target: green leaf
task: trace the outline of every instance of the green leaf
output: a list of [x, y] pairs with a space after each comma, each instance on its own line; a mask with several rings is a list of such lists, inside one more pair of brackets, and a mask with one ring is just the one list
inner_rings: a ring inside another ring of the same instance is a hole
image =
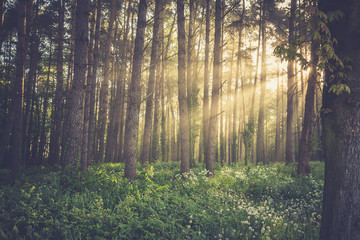
[[335, 84], [330, 87], [329, 92], [333, 92], [334, 94], [339, 95], [345, 93], [351, 94], [349, 93], [351, 92], [349, 87], [345, 84], [339, 83], [336, 84]]

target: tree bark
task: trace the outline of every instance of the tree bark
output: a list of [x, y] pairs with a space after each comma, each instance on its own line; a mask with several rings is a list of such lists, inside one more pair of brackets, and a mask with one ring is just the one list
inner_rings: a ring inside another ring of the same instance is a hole
[[44, 94], [43, 101], [43, 113], [41, 123], [40, 138], [38, 155], [36, 160], [36, 164], [40, 164], [43, 163], [46, 144], [46, 122], [47, 114], [49, 103], [49, 97], [50, 77], [52, 61], [52, 39], [50, 39], [48, 66], [47, 72], [47, 76], [45, 84], [45, 88], [43, 94]]
[[[296, 86], [294, 68], [294, 61], [289, 60], [287, 68], [288, 81], [287, 100], [287, 117], [286, 140], [286, 163], [289, 164], [295, 162], [295, 136], [296, 138], [295, 129], [295, 121], [294, 117], [295, 113], [295, 90]], [[296, 0], [291, 0], [291, 5], [289, 23], [289, 31], [288, 40], [289, 48], [293, 50], [296, 46], [293, 43], [295, 35], [295, 22]]]
[[0, 49], [2, 46], [3, 38], [4, 38], [3, 34], [3, 30], [4, 16], [5, 8], [5, 4], [7, 0], [0, 0]]
[[206, 0], [206, 16], [205, 43], [205, 51], [204, 72], [204, 90], [203, 111], [203, 136], [204, 162], [206, 162], [208, 150], [207, 151], [208, 141], [208, 132], [210, 119], [209, 118], [210, 114], [209, 105], [209, 63], [210, 41], [210, 0]]
[[218, 126], [218, 121], [219, 93], [221, 81], [221, 75], [220, 71], [221, 65], [221, 50], [222, 46], [220, 46], [221, 36], [221, 18], [222, 0], [216, 0], [215, 7], [215, 32], [214, 45], [213, 80], [212, 89], [211, 110], [210, 115], [209, 134], [209, 138], [208, 152], [207, 157], [206, 168], [212, 176], [214, 172], [214, 166], [216, 159], [217, 138]]
[[91, 93], [93, 88], [95, 92], [96, 76], [93, 76], [94, 54], [94, 43], [96, 24], [97, 7], [98, 1], [95, 0], [95, 4], [92, 10], [90, 22], [90, 27], [89, 32], [90, 34], [88, 52], [88, 65], [86, 81], [85, 85], [84, 106], [84, 120], [82, 142], [81, 153], [81, 157], [80, 161], [81, 171], [84, 172], [87, 168], [91, 160], [90, 151], [89, 147], [92, 146], [92, 138], [89, 138], [90, 124], [90, 119], [91, 107], [95, 107], [91, 105]]
[[102, 162], [104, 157], [105, 147], [105, 134], [107, 122], [107, 116], [109, 97], [109, 82], [111, 75], [110, 61], [111, 59], [111, 45], [113, 37], [113, 25], [115, 20], [116, 10], [115, 4], [115, 0], [111, 0], [110, 7], [110, 13], [109, 24], [107, 33], [106, 37], [105, 50], [104, 49], [105, 55], [105, 60], [103, 68], [103, 80], [101, 84], [100, 94], [99, 117], [99, 134], [98, 132], [99, 149], [97, 159], [97, 161]]
[[[149, 75], [148, 86], [146, 96], [145, 124], [142, 144], [140, 158], [141, 164], [145, 165], [150, 162], [150, 140], [152, 131], [153, 115], [153, 107], [154, 99], [155, 91], [154, 93], [155, 81], [155, 75], [156, 71], [156, 67], [158, 60], [158, 47], [159, 39], [160, 17], [160, 13], [162, 6], [162, 0], [156, 0], [155, 5], [155, 12], [153, 30], [153, 38], [152, 42], [151, 55]], [[158, 116], [155, 115], [154, 118]]]
[[260, 100], [259, 107], [258, 124], [256, 144], [256, 163], [260, 163], [261, 161], [264, 165], [266, 162], [265, 156], [264, 135], [264, 126], [265, 116], [264, 109], [265, 111], [265, 106], [264, 99], [265, 101], [266, 83], [266, 38], [265, 33], [266, 35], [265, 14], [264, 3], [262, 3], [262, 22], [261, 26], [262, 44], [261, 70], [260, 81]]
[[243, 135], [244, 139], [245, 151], [245, 165], [247, 165], [249, 160], [251, 159], [251, 155], [254, 149], [253, 138], [254, 140], [255, 124], [255, 102], [256, 90], [258, 74], [260, 51], [261, 35], [262, 29], [261, 24], [262, 26], [262, 19], [261, 8], [260, 10], [259, 28], [258, 43], [257, 51], [256, 64], [255, 70], [254, 85], [252, 91], [250, 107], [249, 112], [249, 118], [246, 130]]
[[74, 51], [75, 47], [76, 23], [76, 14], [77, 0], [71, 0], [71, 25], [70, 48], [70, 54], [69, 58], [66, 88], [65, 92], [65, 96], [66, 102], [65, 100], [64, 118], [62, 132], [61, 147], [62, 145], [61, 150], [60, 161], [62, 166], [65, 166], [67, 163], [65, 159], [64, 159], [66, 154], [67, 146], [67, 141], [69, 137], [70, 120], [69, 111], [70, 105], [69, 107], [70, 99], [70, 94], [72, 86], [74, 67]]
[[19, 166], [21, 158], [22, 127], [23, 119], [23, 112], [24, 90], [24, 77], [26, 54], [26, 37], [27, 27], [26, 16], [27, 12], [26, 6], [28, 5], [27, 1], [32, 1], [30, 0], [19, 0], [18, 7], [18, 13], [17, 17], [18, 21], [17, 25], [18, 37], [17, 47], [16, 54], [16, 73], [15, 80], [13, 86], [12, 100], [6, 122], [6, 131], [2, 136], [0, 142], [0, 166], [4, 159], [5, 152], [8, 146], [10, 137], [11, 131], [13, 132], [13, 137], [14, 141], [12, 152], [12, 160], [11, 162], [12, 176], [14, 180], [17, 176], [17, 173]]
[[59, 162], [60, 142], [62, 122], [63, 102], [63, 55], [64, 33], [64, 24], [65, 4], [65, 0], [58, 0], [59, 7], [59, 11], [58, 33], [57, 60], [57, 67], [56, 65], [57, 72], [56, 79], [57, 79], [56, 83], [54, 111], [53, 124], [52, 131], [51, 133], [49, 159], [51, 164], [56, 164]]
[[317, 83], [317, 79], [318, 75], [317, 68], [319, 57], [317, 53], [321, 44], [317, 40], [313, 39], [311, 45], [311, 57], [310, 70], [308, 82], [308, 86], [306, 95], [304, 117], [302, 131], [299, 146], [299, 153], [298, 174], [306, 175], [310, 175], [310, 159], [312, 138], [313, 132], [315, 125], [315, 94]]
[[76, 168], [81, 153], [81, 149], [83, 124], [83, 115], [84, 85], [86, 77], [87, 64], [88, 34], [89, 0], [78, 0], [76, 8], [76, 22], [75, 26], [76, 30], [74, 56], [74, 76], [71, 88], [69, 103], [69, 133], [67, 142], [68, 142], [65, 159], [66, 165], [71, 165]]
[[25, 165], [29, 164], [28, 159], [29, 161], [30, 145], [31, 139], [33, 134], [32, 129], [32, 116], [33, 112], [34, 100], [36, 81], [36, 75], [39, 62], [39, 58], [40, 52], [39, 54], [40, 38], [41, 36], [35, 33], [31, 41], [30, 58], [30, 65], [27, 82], [26, 81], [25, 102], [26, 106], [25, 107], [24, 117], [23, 138], [23, 146], [22, 151], [23, 156], [22, 156], [25, 161]]
[[277, 81], [276, 100], [276, 121], [275, 140], [275, 151], [274, 162], [280, 162], [281, 158], [281, 144], [280, 125], [281, 119], [280, 112], [281, 114], [280, 105], [280, 64], [278, 61], [277, 70]]
[[91, 78], [88, 78], [88, 85], [90, 85], [90, 91], [89, 122], [88, 133], [87, 162], [90, 163], [95, 158], [95, 154], [97, 149], [96, 147], [95, 134], [95, 123], [96, 119], [95, 108], [96, 86], [96, 80], [99, 63], [99, 43], [100, 39], [101, 17], [101, 10], [102, 4], [101, 0], [96, 0], [95, 9], [96, 9], [94, 13], [96, 22], [95, 25], [94, 42], [92, 71], [87, 74], [91, 74]]
[[120, 70], [117, 85], [116, 102], [115, 125], [115, 129], [114, 131], [117, 135], [114, 143], [115, 147], [114, 158], [116, 162], [120, 162], [120, 160], [122, 153], [123, 132], [124, 118], [125, 92], [125, 85], [127, 73], [126, 74], [127, 59], [126, 59], [128, 47], [128, 36], [130, 28], [130, 12], [131, 14], [130, 8], [132, 1], [129, 1], [126, 16], [124, 16], [124, 22], [126, 22], [120, 53], [121, 61], [119, 58], [120, 66]]
[[181, 160], [181, 175], [190, 171], [190, 151], [189, 120], [188, 109], [187, 105], [186, 84], [185, 73], [186, 75], [186, 62], [185, 57], [186, 53], [185, 46], [185, 27], [184, 4], [184, 0], [177, 0], [177, 10], [178, 42], [178, 96], [180, 116], [180, 124]]
[[127, 113], [125, 127], [125, 141], [127, 145], [124, 149], [123, 159], [125, 160], [125, 177], [132, 181], [136, 179], [136, 171], [137, 151], [138, 139], [139, 117], [141, 98], [141, 86], [142, 64], [143, 57], [144, 39], [146, 24], [147, 4], [147, 0], [140, 0], [138, 7], [138, 18], [133, 59], [132, 74], [129, 92], [128, 93], [128, 98]]
[[338, 43], [335, 48], [335, 53], [342, 59], [351, 59], [350, 63], [345, 62], [345, 65], [350, 65], [352, 68], [348, 70], [345, 83], [350, 88], [350, 94], [344, 92], [337, 95], [329, 91], [335, 81], [331, 79], [331, 74], [336, 74], [343, 71], [341, 68], [335, 68], [335, 71], [331, 73], [329, 68], [325, 71], [325, 79], [326, 83], [323, 93], [323, 105], [322, 116], [325, 162], [325, 182], [323, 200], [323, 208], [320, 233], [320, 240], [345, 240], [360, 239], [360, 230], [359, 226], [360, 220], [360, 183], [360, 73], [360, 34], [358, 30], [360, 15], [360, 5], [359, 1], [346, 0], [341, 2], [333, 0], [329, 1], [319, 1], [319, 8], [326, 13], [330, 12], [339, 11], [343, 12], [343, 17], [338, 21], [330, 22], [330, 28], [331, 36], [337, 39]]

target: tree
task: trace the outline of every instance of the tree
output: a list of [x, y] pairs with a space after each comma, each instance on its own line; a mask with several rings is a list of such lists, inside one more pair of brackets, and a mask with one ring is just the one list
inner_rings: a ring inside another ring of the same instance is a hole
[[140, 160], [142, 164], [148, 164], [150, 157], [150, 141], [152, 129], [153, 107], [154, 100], [154, 96], [155, 76], [158, 54], [159, 37], [160, 19], [160, 13], [162, 6], [162, 0], [156, 0], [155, 5], [155, 16], [153, 30], [153, 37], [151, 53], [150, 68], [148, 86], [146, 97], [146, 104], [145, 123], [144, 132], [141, 151]]
[[[101, 6], [102, 8], [101, 0], [96, 0], [94, 12], [93, 12], [95, 20], [95, 27], [93, 53], [92, 73], [88, 72], [89, 77], [87, 84], [90, 85], [89, 108], [89, 120], [88, 135], [87, 158], [87, 162], [89, 162], [95, 158], [96, 147], [95, 134], [95, 123], [96, 119], [95, 112], [95, 106], [96, 80], [97, 72], [99, 64], [99, 48], [101, 21]], [[90, 52], [93, 49], [89, 49]], [[90, 46], [93, 44], [91, 42]]]
[[265, 165], [266, 161], [265, 157], [264, 134], [264, 125], [265, 115], [264, 110], [265, 112], [265, 104], [264, 102], [265, 98], [266, 84], [266, 35], [265, 37], [266, 31], [266, 25], [265, 4], [263, 1], [262, 6], [262, 20], [261, 27], [262, 49], [261, 66], [260, 83], [260, 101], [259, 105], [258, 126], [256, 144], [256, 163], [263, 162]]
[[101, 84], [100, 93], [99, 116], [99, 132], [98, 134], [99, 148], [97, 160], [101, 162], [103, 161], [104, 156], [105, 144], [104, 139], [105, 141], [105, 133], [107, 122], [108, 101], [109, 89], [109, 82], [111, 75], [110, 61], [111, 59], [111, 46], [113, 35], [113, 27], [115, 19], [116, 13], [116, 9], [115, 0], [111, 0], [110, 9], [110, 15], [108, 29], [106, 38], [105, 49], [105, 60], [103, 68], [103, 72], [104, 76], [103, 80]]
[[214, 166], [216, 158], [217, 138], [218, 119], [219, 95], [221, 80], [221, 75], [220, 71], [221, 65], [221, 48], [220, 44], [221, 36], [221, 21], [222, 15], [221, 17], [222, 1], [220, 0], [216, 0], [215, 7], [215, 27], [214, 50], [213, 74], [212, 95], [211, 102], [210, 119], [208, 140], [206, 168], [209, 172], [209, 174], [214, 174]]
[[138, 138], [139, 118], [140, 107], [141, 99], [141, 88], [140, 86], [141, 82], [144, 39], [146, 24], [147, 4], [146, 0], [140, 0], [138, 7], [138, 18], [134, 50], [133, 59], [132, 73], [130, 87], [128, 94], [128, 100], [126, 120], [125, 127], [125, 142], [128, 144], [126, 148], [124, 148], [123, 159], [125, 159], [125, 177], [131, 180], [135, 180], [136, 176], [137, 145]]
[[[301, 135], [299, 146], [299, 157], [298, 172], [299, 174], [308, 175], [310, 174], [310, 158], [312, 138], [313, 132], [315, 125], [315, 93], [317, 85], [318, 72], [317, 70], [319, 59], [318, 53], [320, 46], [319, 40], [314, 38], [311, 43], [311, 51], [310, 70], [308, 82], [308, 86], [306, 95], [303, 125]], [[315, 29], [316, 24], [317, 26], [316, 16], [313, 16], [313, 20], [312, 22]]]
[[59, 16], [58, 23], [57, 56], [57, 69], [55, 99], [54, 112], [53, 125], [51, 134], [50, 145], [50, 151], [49, 156], [51, 163], [55, 164], [59, 162], [60, 139], [61, 133], [62, 118], [62, 114], [63, 108], [62, 109], [63, 97], [63, 55], [64, 33], [64, 22], [65, 8], [65, 4], [64, 0], [59, 0], [58, 3], [59, 4], [58, 11]]
[[0, 0], [0, 49], [3, 41], [3, 30], [4, 16], [5, 8], [5, 4], [7, 0]]
[[[287, 70], [288, 78], [287, 102], [287, 117], [286, 140], [286, 162], [287, 164], [295, 162], [295, 121], [294, 117], [295, 105], [295, 90], [296, 86], [294, 68], [294, 61], [290, 59], [288, 62]], [[291, 5], [289, 23], [289, 32], [288, 37], [289, 51], [294, 52], [296, 51], [296, 47], [294, 43], [295, 33], [295, 18], [296, 4], [296, 0], [291, 0]]]
[[189, 132], [190, 134], [189, 125], [189, 117], [188, 113], [187, 100], [186, 89], [186, 81], [185, 77], [186, 69], [185, 54], [186, 56], [185, 43], [185, 27], [184, 4], [184, 0], [177, 0], [177, 15], [178, 37], [178, 96], [180, 116], [180, 133], [181, 155], [181, 172], [182, 174], [186, 173], [190, 171], [190, 139]]
[[[325, 71], [325, 80], [326, 84], [324, 88], [323, 97], [322, 119], [323, 131], [325, 162], [325, 182], [323, 200], [323, 207], [320, 234], [320, 239], [325, 240], [343, 240], [360, 239], [359, 217], [360, 215], [360, 186], [359, 182], [360, 170], [360, 53], [360, 43], [359, 39], [360, 35], [358, 24], [360, 17], [360, 5], [358, 1], [346, 0], [341, 2], [334, 0], [327, 1], [321, 0], [319, 3], [319, 9], [328, 14], [328, 19], [330, 19], [338, 14], [338, 21], [334, 21], [329, 24], [331, 35], [336, 39], [335, 54], [343, 61], [344, 67], [338, 62], [333, 69], [328, 67]], [[342, 90], [347, 89], [350, 93]], [[334, 59], [328, 62], [333, 63]]]
[[23, 113], [24, 81], [24, 77], [26, 54], [27, 45], [26, 42], [27, 24], [30, 22], [26, 21], [27, 15], [31, 15], [32, 4], [32, 0], [19, 0], [17, 8], [18, 8], [17, 23], [18, 41], [16, 47], [16, 73], [15, 80], [13, 86], [12, 100], [6, 124], [5, 133], [2, 135], [0, 143], [0, 166], [3, 161], [6, 149], [7, 149], [11, 132], [13, 133], [13, 139], [14, 145], [12, 149], [12, 159], [11, 163], [12, 173], [13, 178], [16, 178], [18, 169], [20, 163], [21, 155], [20, 157], [21, 152]]
[[204, 90], [203, 111], [203, 142], [204, 156], [204, 160], [206, 163], [207, 155], [208, 136], [209, 122], [209, 69], [209, 65], [210, 33], [210, 0], [206, 0], [206, 16], [205, 43], [205, 49], [204, 70]]
[[83, 128], [83, 110], [84, 88], [87, 66], [88, 32], [89, 4], [89, 0], [78, 0], [76, 8], [76, 22], [75, 26], [76, 30], [74, 57], [74, 76], [70, 92], [69, 105], [69, 128], [65, 159], [66, 165], [71, 165], [75, 167], [78, 163], [81, 152], [81, 148]]

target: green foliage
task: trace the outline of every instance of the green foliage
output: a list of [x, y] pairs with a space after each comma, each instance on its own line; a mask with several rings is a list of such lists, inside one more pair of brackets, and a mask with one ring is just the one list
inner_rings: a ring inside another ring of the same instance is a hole
[[310, 63], [306, 60], [306, 56], [301, 55], [297, 50], [307, 44], [307, 36], [310, 36], [310, 41], [316, 41], [320, 43], [320, 51], [316, 53], [320, 58], [318, 66], [319, 72], [325, 69], [329, 71], [329, 79], [327, 83], [329, 86], [329, 92], [332, 92], [337, 95], [345, 93], [350, 94], [350, 89], [347, 85], [348, 73], [351, 69], [351, 59], [342, 59], [336, 54], [337, 40], [332, 37], [330, 30], [328, 26], [330, 22], [335, 22], [340, 20], [344, 17], [344, 13], [339, 10], [330, 12], [327, 14], [319, 10], [315, 3], [308, 1], [304, 1], [302, 5], [302, 11], [298, 11], [297, 17], [299, 24], [305, 26], [299, 35], [290, 43], [278, 45], [274, 50], [274, 55], [280, 58], [281, 60], [296, 61], [300, 63], [302, 68], [306, 69]]
[[0, 234], [2, 239], [154, 239], [318, 239], [324, 170], [324, 163], [312, 163], [312, 175], [307, 177], [301, 176], [292, 177], [291, 167], [281, 164], [247, 167], [235, 165], [231, 167], [216, 166], [214, 177], [208, 178], [204, 166], [199, 164], [183, 178], [180, 174], [179, 163], [157, 163], [146, 170], [140, 169], [136, 181], [131, 183], [123, 177], [124, 164], [105, 164], [93, 166], [83, 175], [61, 170], [52, 171], [46, 168], [35, 168], [26, 170], [15, 185], [5, 182], [8, 171], [2, 171], [2, 184], [0, 188]]

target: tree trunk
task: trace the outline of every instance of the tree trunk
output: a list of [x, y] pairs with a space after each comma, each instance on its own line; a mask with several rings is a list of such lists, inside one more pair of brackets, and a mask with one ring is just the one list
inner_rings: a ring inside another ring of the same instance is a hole
[[104, 157], [105, 143], [105, 134], [107, 122], [107, 116], [109, 97], [109, 82], [111, 75], [110, 63], [111, 57], [111, 45], [113, 37], [113, 26], [115, 19], [116, 13], [116, 9], [115, 0], [111, 0], [110, 7], [110, 15], [108, 29], [106, 37], [105, 50], [104, 49], [105, 55], [105, 60], [103, 68], [103, 80], [101, 84], [100, 94], [99, 117], [99, 131], [98, 136], [99, 146], [99, 150], [97, 158], [97, 161], [102, 162]]
[[[160, 93], [159, 78], [157, 77], [155, 81], [155, 85], [154, 102], [155, 103], [154, 110], [154, 120], [152, 137], [151, 146], [151, 155], [150, 160], [153, 162], [157, 161], [158, 156], [159, 130], [159, 110], [160, 106], [159, 101], [160, 97]], [[156, 68], [156, 73], [160, 72], [160, 65], [161, 64], [157, 63]]]
[[190, 171], [190, 151], [189, 120], [188, 109], [187, 105], [186, 84], [185, 73], [186, 75], [186, 62], [185, 57], [186, 53], [185, 46], [185, 27], [184, 4], [184, 0], [177, 0], [177, 14], [178, 38], [178, 96], [180, 116], [180, 125], [181, 163], [181, 175]]
[[280, 162], [281, 158], [281, 145], [280, 126], [281, 119], [280, 114], [281, 113], [280, 106], [280, 62], [278, 62], [277, 69], [277, 81], [276, 100], [276, 122], [275, 141], [275, 151], [274, 162]]
[[229, 165], [233, 162], [232, 157], [232, 134], [233, 136], [232, 127], [232, 104], [234, 104], [232, 101], [232, 95], [233, 97], [232, 88], [232, 78], [233, 66], [235, 51], [235, 41], [236, 40], [232, 39], [233, 43], [231, 54], [230, 70], [230, 74], [228, 83], [227, 94], [227, 105], [228, 103], [227, 110], [227, 118], [226, 116], [227, 122], [226, 120], [227, 128], [227, 155], [228, 163]]
[[208, 143], [208, 139], [209, 121], [210, 123], [209, 114], [209, 63], [210, 41], [210, 0], [206, 0], [206, 19], [205, 40], [205, 51], [204, 72], [204, 84], [203, 117], [203, 142], [204, 158], [204, 162], [206, 162], [208, 150], [207, 149]]
[[74, 61], [75, 38], [76, 32], [76, 14], [77, 0], [71, 0], [71, 24], [70, 47], [70, 53], [68, 67], [67, 76], [67, 80], [65, 93], [65, 97], [64, 118], [62, 130], [61, 147], [60, 161], [62, 166], [65, 166], [68, 162], [64, 159], [66, 154], [68, 142], [67, 141], [69, 137], [70, 120], [69, 111], [70, 95], [72, 84], [73, 79]]
[[317, 79], [318, 75], [317, 68], [319, 57], [317, 54], [320, 46], [318, 40], [313, 39], [311, 45], [311, 57], [310, 70], [308, 82], [308, 85], [305, 102], [305, 107], [303, 125], [299, 147], [299, 157], [298, 174], [306, 175], [310, 175], [310, 163], [311, 143], [313, 132], [315, 125], [315, 94], [317, 83]]
[[56, 80], [57, 78], [56, 84], [55, 97], [53, 124], [51, 137], [50, 142], [50, 146], [49, 159], [51, 164], [56, 164], [59, 162], [60, 142], [62, 122], [63, 102], [63, 55], [64, 33], [64, 24], [65, 4], [65, 0], [59, 0], [59, 11], [58, 9], [59, 14], [58, 31], [59, 37], [58, 35], [57, 58], [57, 65], [56, 67], [57, 71]]
[[89, 102], [90, 100], [89, 113], [89, 124], [88, 131], [87, 162], [90, 163], [95, 157], [96, 150], [95, 131], [95, 124], [96, 118], [95, 109], [96, 87], [96, 82], [97, 72], [99, 64], [99, 43], [100, 39], [101, 17], [101, 0], [96, 0], [94, 14], [95, 20], [96, 22], [95, 27], [93, 53], [93, 57], [92, 72], [90, 73], [88, 70], [88, 74], [92, 74], [91, 75], [91, 78], [88, 78], [88, 85], [90, 85], [90, 97]]
[[193, 52], [192, 54], [194, 42], [193, 40], [194, 36], [193, 30], [194, 20], [195, 15], [194, 14], [194, 0], [190, 0], [189, 3], [189, 19], [188, 23], [189, 29], [188, 27], [187, 56], [187, 61], [186, 78], [187, 86], [186, 84], [187, 90], [187, 98], [188, 114], [189, 132], [190, 142], [189, 146], [190, 156], [190, 166], [193, 166], [194, 162], [193, 163], [194, 159], [193, 153], [194, 149], [192, 131], [192, 83], [194, 80], [192, 74], [193, 76], [193, 67], [194, 69], [193, 62]]
[[1, 49], [4, 36], [3, 35], [3, 30], [4, 16], [5, 8], [5, 4], [7, 0], [0, 0], [0, 49]]
[[[148, 87], [146, 95], [146, 102], [145, 123], [144, 132], [141, 150], [140, 158], [141, 164], [145, 165], [149, 163], [150, 159], [150, 141], [152, 130], [153, 107], [154, 99], [155, 91], [154, 93], [155, 81], [156, 73], [156, 68], [158, 60], [158, 47], [159, 39], [160, 17], [160, 13], [162, 6], [162, 0], [156, 0], [155, 5], [155, 12], [153, 30], [153, 36], [151, 52], [150, 68], [149, 73]], [[155, 113], [154, 118], [157, 117]]]
[[[296, 138], [295, 129], [295, 121], [294, 117], [295, 105], [295, 89], [297, 84], [295, 81], [294, 65], [294, 61], [289, 60], [287, 68], [288, 81], [287, 100], [287, 117], [286, 140], [286, 163], [289, 164], [295, 162], [295, 136]], [[291, 0], [291, 4], [289, 24], [289, 31], [288, 40], [289, 48], [295, 51], [294, 48], [296, 48], [293, 42], [295, 37], [295, 22], [296, 0]]]
[[255, 101], [256, 91], [258, 72], [259, 60], [260, 52], [259, 54], [260, 48], [260, 44], [262, 28], [261, 26], [262, 24], [262, 19], [261, 8], [260, 10], [259, 28], [258, 43], [257, 51], [256, 64], [255, 70], [254, 85], [252, 91], [250, 107], [249, 112], [249, 118], [246, 130], [243, 135], [244, 139], [245, 151], [245, 164], [247, 165], [248, 162], [251, 158], [252, 153], [254, 149], [253, 138], [255, 137], [253, 137], [255, 130]]
[[48, 108], [49, 102], [49, 97], [50, 77], [52, 61], [52, 39], [50, 39], [48, 66], [47, 75], [44, 92], [43, 103], [43, 114], [41, 122], [40, 138], [38, 155], [37, 158], [36, 164], [42, 164], [43, 162], [46, 144], [46, 121]]
[[330, 28], [331, 36], [337, 39], [338, 43], [335, 48], [335, 53], [342, 59], [351, 59], [351, 63], [345, 63], [345, 65], [350, 65], [347, 72], [345, 83], [350, 89], [350, 94], [343, 92], [337, 95], [329, 90], [335, 82], [330, 75], [345, 71], [340, 68], [335, 68], [335, 72], [330, 72], [330, 68], [326, 70], [325, 77], [326, 84], [323, 93], [323, 107], [322, 116], [325, 162], [325, 181], [323, 201], [323, 208], [320, 235], [320, 240], [347, 240], [360, 239], [360, 230], [359, 226], [360, 220], [360, 183], [360, 73], [360, 46], [358, 24], [360, 17], [360, 5], [358, 1], [354, 1], [348, 0], [339, 2], [339, 1], [332, 0], [330, 1], [320, 1], [319, 8], [326, 13], [336, 11], [340, 11], [344, 14], [341, 19], [330, 23]]
[[144, 39], [146, 24], [147, 4], [146, 0], [140, 0], [138, 7], [138, 18], [133, 59], [132, 74], [129, 92], [128, 93], [128, 98], [127, 113], [125, 127], [125, 141], [127, 145], [124, 149], [123, 159], [125, 160], [125, 177], [132, 181], [136, 179], [136, 171], [137, 151], [138, 139], [139, 117], [141, 98], [141, 85], [142, 63], [143, 57]]
[[83, 124], [83, 113], [84, 87], [86, 76], [87, 64], [88, 34], [89, 0], [78, 0], [76, 8], [76, 26], [75, 24], [76, 31], [74, 55], [74, 76], [71, 88], [69, 103], [69, 126], [68, 145], [66, 151], [65, 161], [66, 165], [71, 165], [76, 168], [81, 153], [81, 149]]
[[1, 138], [0, 145], [0, 166], [4, 159], [5, 152], [7, 148], [9, 143], [10, 135], [11, 131], [13, 132], [14, 144], [12, 151], [12, 160], [11, 162], [12, 176], [14, 180], [17, 176], [17, 172], [20, 163], [21, 155], [22, 130], [23, 116], [24, 84], [24, 75], [26, 55], [26, 28], [27, 24], [26, 19], [26, 12], [27, 0], [20, 0], [17, 7], [18, 9], [18, 13], [17, 17], [18, 21], [17, 25], [18, 37], [16, 56], [16, 73], [15, 80], [13, 86], [12, 100], [7, 119], [5, 131]]
[[124, 22], [126, 22], [125, 29], [123, 36], [123, 43], [121, 47], [119, 63], [120, 67], [119, 68], [120, 70], [117, 83], [116, 103], [115, 124], [115, 129], [114, 131], [117, 135], [114, 143], [115, 149], [114, 157], [116, 162], [120, 162], [122, 151], [123, 131], [124, 117], [125, 91], [126, 73], [126, 69], [127, 59], [126, 59], [128, 47], [128, 36], [130, 28], [130, 16], [131, 10], [130, 12], [131, 0], [128, 4], [127, 13], [125, 17]]
[[90, 151], [89, 147], [92, 146], [92, 138], [89, 138], [90, 124], [90, 117], [91, 107], [91, 93], [93, 88], [95, 92], [96, 76], [93, 76], [94, 54], [94, 43], [96, 23], [97, 7], [98, 2], [95, 0], [95, 5], [92, 10], [90, 22], [90, 27], [89, 31], [90, 35], [88, 51], [88, 65], [86, 81], [85, 85], [84, 108], [84, 120], [82, 142], [81, 153], [81, 157], [80, 161], [81, 171], [84, 172], [87, 168], [87, 167], [91, 160]]
[[218, 125], [218, 121], [219, 93], [221, 81], [221, 75], [220, 71], [221, 67], [221, 50], [222, 46], [220, 46], [221, 42], [221, 18], [222, 0], [216, 0], [215, 7], [215, 27], [214, 50], [213, 80], [212, 91], [211, 107], [210, 118], [208, 142], [209, 142], [208, 149], [206, 168], [212, 176], [214, 172], [214, 166], [216, 159], [217, 137]]
[[29, 164], [28, 160], [29, 160], [30, 145], [32, 134], [33, 134], [32, 129], [32, 118], [34, 102], [34, 98], [36, 82], [36, 75], [39, 62], [39, 57], [40, 35], [34, 33], [34, 36], [31, 42], [30, 57], [30, 67], [27, 81], [26, 85], [25, 98], [25, 102], [26, 106], [25, 107], [24, 117], [23, 140], [23, 146], [22, 151], [24, 161], [25, 159], [25, 165]]
[[260, 81], [260, 100], [259, 107], [258, 124], [256, 144], [256, 163], [260, 163], [261, 161], [264, 165], [266, 162], [265, 156], [264, 135], [264, 130], [265, 112], [264, 114], [265, 108], [265, 103], [264, 103], [266, 88], [266, 37], [265, 14], [264, 3], [262, 3], [262, 22], [261, 26], [262, 44], [261, 70]]

